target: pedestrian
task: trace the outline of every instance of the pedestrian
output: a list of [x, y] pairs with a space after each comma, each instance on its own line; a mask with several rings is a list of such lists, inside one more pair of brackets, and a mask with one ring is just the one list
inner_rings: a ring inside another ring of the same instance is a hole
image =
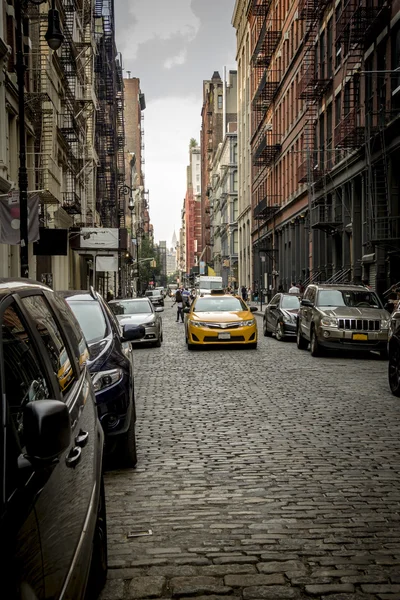
[[293, 282], [292, 283], [288, 293], [291, 294], [299, 294], [300, 292], [300, 290], [298, 286]]
[[242, 286], [241, 291], [242, 300], [246, 302], [248, 297], [247, 288], [244, 286]]
[[180, 322], [178, 321], [184, 322], [183, 304], [183, 300], [182, 293], [180, 289], [177, 289], [175, 296], [175, 301], [172, 306], [177, 305], [177, 317], [176, 322]]
[[113, 290], [109, 289], [107, 293], [107, 297], [106, 298], [107, 302], [109, 302], [113, 300], [114, 300], [114, 294]]
[[190, 293], [187, 287], [186, 287], [181, 291], [183, 302], [184, 307], [189, 307], [190, 305]]

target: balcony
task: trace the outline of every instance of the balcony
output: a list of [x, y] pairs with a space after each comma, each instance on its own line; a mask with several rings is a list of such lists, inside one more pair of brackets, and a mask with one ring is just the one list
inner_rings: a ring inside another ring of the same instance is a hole
[[63, 205], [62, 205], [65, 211], [70, 214], [81, 214], [81, 202], [79, 196], [74, 192], [64, 192]]
[[281, 151], [282, 147], [280, 143], [278, 143], [278, 136], [268, 131], [259, 136], [252, 153], [253, 164], [254, 166], [265, 167], [269, 166], [273, 163], [277, 156]]
[[276, 21], [273, 21], [273, 25], [274, 29], [266, 29], [271, 26], [271, 21], [265, 20], [261, 29], [251, 60], [253, 66], [262, 66], [267, 67], [271, 64], [272, 57], [277, 47], [282, 36], [282, 33]]
[[[336, 23], [336, 42], [345, 41], [353, 43], [366, 43], [369, 38], [374, 34], [382, 23], [390, 17], [390, 10], [387, 2], [380, 0], [361, 1], [359, 0], [348, 0], [343, 9]], [[364, 6], [368, 4], [371, 6]]]
[[331, 235], [337, 232], [343, 225], [342, 220], [338, 215], [334, 214], [334, 209], [333, 205], [320, 204], [315, 206], [311, 208], [311, 225], [312, 229], [318, 229], [324, 231], [328, 234]]
[[301, 78], [299, 82], [298, 94], [300, 99], [311, 100], [317, 100], [324, 94], [331, 84], [333, 80], [332, 76], [327, 78], [326, 73], [326, 67], [324, 63], [315, 65], [314, 58], [309, 64], [304, 66], [304, 70]]
[[395, 216], [393, 217], [387, 216], [385, 217], [379, 217], [372, 220], [371, 225], [371, 241], [375, 243], [380, 243], [385, 242], [392, 243], [396, 242], [397, 244], [400, 240], [400, 216]]
[[67, 112], [58, 114], [58, 127], [60, 131], [65, 138], [69, 142], [77, 142], [79, 137], [79, 128], [75, 116], [70, 112]]
[[357, 107], [354, 107], [344, 116], [342, 120], [335, 128], [334, 137], [335, 141], [335, 145], [344, 148], [356, 148], [362, 146], [365, 140], [365, 134], [363, 126], [362, 128], [361, 115], [361, 109]]
[[252, 105], [254, 111], [265, 113], [270, 106], [280, 84], [279, 75], [277, 71], [266, 71], [265, 69], [253, 98]]
[[256, 220], [262, 220], [267, 221], [273, 217], [275, 213], [280, 209], [278, 204], [271, 205], [267, 205], [267, 197], [262, 200], [256, 205], [253, 214], [253, 218]]
[[251, 15], [257, 17], [265, 17], [267, 14], [272, 4], [272, 0], [252, 0], [250, 11]]
[[326, 171], [319, 165], [318, 160], [318, 153], [315, 151], [310, 151], [310, 160], [308, 158], [301, 163], [298, 168], [298, 183], [308, 183], [312, 184], [322, 178]]
[[299, 0], [298, 11], [299, 19], [312, 22], [318, 19], [321, 14], [329, 3], [329, 0]]

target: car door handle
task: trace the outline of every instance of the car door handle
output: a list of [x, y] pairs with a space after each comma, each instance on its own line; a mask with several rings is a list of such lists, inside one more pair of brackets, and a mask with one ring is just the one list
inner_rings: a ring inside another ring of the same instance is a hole
[[80, 429], [79, 433], [75, 439], [75, 443], [76, 445], [81, 447], [81, 448], [85, 447], [88, 441], [89, 437], [89, 433], [85, 431], [81, 430]]
[[80, 447], [76, 446], [69, 451], [69, 453], [66, 458], [66, 463], [67, 467], [73, 468], [76, 467], [79, 462], [81, 458], [82, 449]]

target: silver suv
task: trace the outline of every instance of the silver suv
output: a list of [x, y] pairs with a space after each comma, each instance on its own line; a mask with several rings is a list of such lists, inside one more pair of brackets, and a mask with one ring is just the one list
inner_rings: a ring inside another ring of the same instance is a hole
[[301, 302], [297, 323], [297, 345], [299, 349], [306, 349], [309, 342], [312, 356], [319, 356], [325, 348], [357, 349], [366, 351], [378, 350], [382, 358], [387, 358], [387, 348], [390, 314], [384, 309], [380, 300], [376, 293], [362, 285], [350, 284], [313, 284], [308, 286]]

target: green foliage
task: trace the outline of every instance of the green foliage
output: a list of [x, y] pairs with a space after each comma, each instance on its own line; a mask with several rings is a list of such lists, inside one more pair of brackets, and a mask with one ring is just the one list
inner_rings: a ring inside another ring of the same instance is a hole
[[139, 241], [139, 261], [146, 258], [154, 258], [156, 261], [156, 267], [150, 267], [151, 260], [139, 262], [139, 276], [141, 288], [143, 291], [148, 287], [149, 281], [153, 281], [156, 276], [160, 274], [160, 261], [159, 250], [153, 244], [148, 235], [144, 235]]
[[195, 148], [197, 148], [198, 147], [198, 143], [196, 139], [195, 138], [191, 138], [190, 141], [189, 147], [190, 149]]

